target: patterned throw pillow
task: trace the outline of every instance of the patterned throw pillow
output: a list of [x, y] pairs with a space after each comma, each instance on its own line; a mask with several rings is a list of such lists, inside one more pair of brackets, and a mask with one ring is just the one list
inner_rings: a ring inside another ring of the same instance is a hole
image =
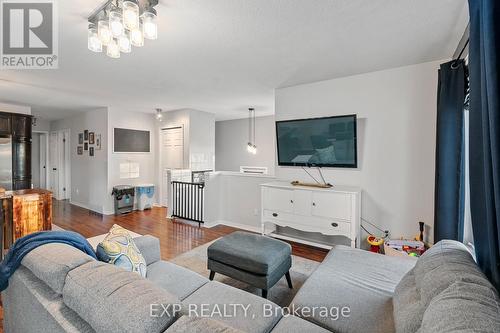
[[115, 224], [110, 230], [108, 234], [102, 242], [98, 244], [96, 252], [98, 259], [101, 261], [113, 264], [128, 271], [139, 273], [142, 277], [146, 277], [146, 262], [127, 230], [120, 226]]

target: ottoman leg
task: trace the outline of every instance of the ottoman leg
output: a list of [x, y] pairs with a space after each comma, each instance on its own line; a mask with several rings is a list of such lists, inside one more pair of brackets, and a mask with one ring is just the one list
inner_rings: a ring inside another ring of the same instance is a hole
[[287, 279], [288, 287], [291, 289], [293, 289], [292, 283], [289, 271], [286, 274], [285, 272], [286, 281]]
[[213, 280], [215, 275], [215, 271], [211, 270], [210, 272], [209, 279], [211, 282]]
[[266, 299], [267, 299], [268, 290], [266, 289], [262, 289], [262, 297]]

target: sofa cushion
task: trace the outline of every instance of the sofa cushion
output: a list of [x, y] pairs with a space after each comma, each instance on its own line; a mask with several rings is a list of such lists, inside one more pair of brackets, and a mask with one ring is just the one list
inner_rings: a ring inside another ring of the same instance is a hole
[[244, 333], [241, 331], [233, 328], [219, 321], [208, 318], [203, 318], [183, 316], [179, 319], [166, 330], [165, 333], [204, 333], [208, 332], [215, 333]]
[[444, 240], [437, 243], [421, 256], [412, 270], [400, 282], [396, 288], [393, 301], [394, 309], [395, 326], [397, 332], [413, 333], [417, 331], [421, 324], [424, 313], [433, 299], [450, 286], [458, 281], [468, 282], [474, 284], [489, 287], [490, 284], [476, 264], [465, 245], [459, 242], [448, 240]]
[[287, 243], [265, 236], [244, 232], [238, 231], [230, 234], [219, 239], [209, 246], [207, 253], [209, 259], [217, 261], [256, 274], [266, 275], [272, 272], [284, 262], [287, 258], [291, 256], [291, 246]]
[[[204, 318], [208, 317], [215, 320], [220, 321], [229, 326], [242, 331], [250, 333], [256, 333], [269, 332], [275, 325], [281, 317], [281, 309], [275, 304], [267, 300], [260, 297], [215, 281], [211, 281], [203, 286], [188, 297], [182, 301], [183, 307], [182, 314], [192, 317], [200, 317]], [[242, 305], [248, 307], [246, 311], [240, 306]]]
[[423, 315], [422, 325], [418, 333], [475, 332], [491, 333], [500, 332], [500, 302], [496, 290], [491, 286], [489, 287], [478, 284], [458, 281], [454, 283], [437, 296], [433, 298]]
[[41, 332], [60, 333], [95, 333], [95, 330], [72, 310], [64, 304], [61, 294], [57, 293], [49, 287], [46, 283], [35, 276], [30, 270], [23, 266], [20, 266], [9, 280], [9, 287], [2, 294], [3, 316], [3, 332], [16, 333]]
[[172, 263], [164, 261], [158, 261], [148, 266], [147, 274], [147, 278], [158, 286], [177, 296], [180, 300], [184, 299], [209, 281], [208, 279], [192, 271]]
[[282, 318], [275, 327], [272, 331], [272, 333], [328, 333], [329, 331], [308, 321], [292, 315], [287, 315]]
[[138, 333], [143, 332], [152, 333], [163, 332], [175, 319], [176, 312], [171, 311], [167, 313], [159, 312], [156, 316], [151, 315], [153, 306], [157, 308], [172, 306], [175, 304], [180, 309], [180, 300], [163, 289], [156, 286], [151, 282], [137, 274], [129, 272], [109, 264], [98, 262], [90, 262], [70, 271], [67, 276], [63, 292], [63, 299], [65, 304], [72, 309], [98, 332], [131, 332]]
[[134, 237], [133, 240], [144, 258], [146, 263], [148, 266], [160, 260], [161, 260], [160, 242], [158, 238], [150, 235], [143, 235], [145, 236]]
[[26, 255], [23, 259], [21, 263], [24, 267], [28, 268], [36, 277], [44, 282], [55, 292], [61, 294], [63, 289], [66, 277], [69, 271], [81, 265], [96, 260], [79, 250], [69, 245], [60, 243], [51, 243], [37, 247]]
[[346, 307], [350, 310], [348, 316], [338, 316], [334, 311], [332, 316], [323, 316], [318, 312], [301, 316], [304, 318], [333, 332], [394, 332], [392, 296], [395, 288], [401, 279], [415, 264], [416, 259], [386, 256], [344, 246], [335, 246], [329, 253], [323, 262], [306, 281], [293, 300], [291, 305], [300, 308], [309, 308], [320, 306], [341, 310]]
[[146, 262], [127, 229], [115, 224], [110, 230], [108, 234], [101, 243], [98, 244], [96, 251], [98, 259], [104, 262], [109, 263], [122, 268], [128, 271], [137, 273], [146, 278]]

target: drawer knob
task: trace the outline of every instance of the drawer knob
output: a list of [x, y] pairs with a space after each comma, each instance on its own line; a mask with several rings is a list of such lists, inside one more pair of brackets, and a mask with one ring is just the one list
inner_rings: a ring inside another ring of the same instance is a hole
[[289, 201], [292, 203], [295, 201], [291, 200]]
[[332, 223], [331, 222], [332, 227], [338, 227], [338, 223], [334, 223], [336, 222]]
[[279, 215], [277, 213], [273, 213], [272, 215], [273, 217], [277, 217]]
[[314, 202], [311, 204], [314, 206], [316, 206], [316, 203]]

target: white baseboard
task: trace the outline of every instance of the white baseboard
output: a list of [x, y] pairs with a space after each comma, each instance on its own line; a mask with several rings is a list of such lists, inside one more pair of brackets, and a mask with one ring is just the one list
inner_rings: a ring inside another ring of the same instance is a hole
[[261, 228], [256, 226], [247, 225], [233, 222], [224, 220], [218, 220], [208, 223], [204, 223], [203, 227], [211, 228], [217, 225], [223, 225], [241, 229], [261, 234]]

